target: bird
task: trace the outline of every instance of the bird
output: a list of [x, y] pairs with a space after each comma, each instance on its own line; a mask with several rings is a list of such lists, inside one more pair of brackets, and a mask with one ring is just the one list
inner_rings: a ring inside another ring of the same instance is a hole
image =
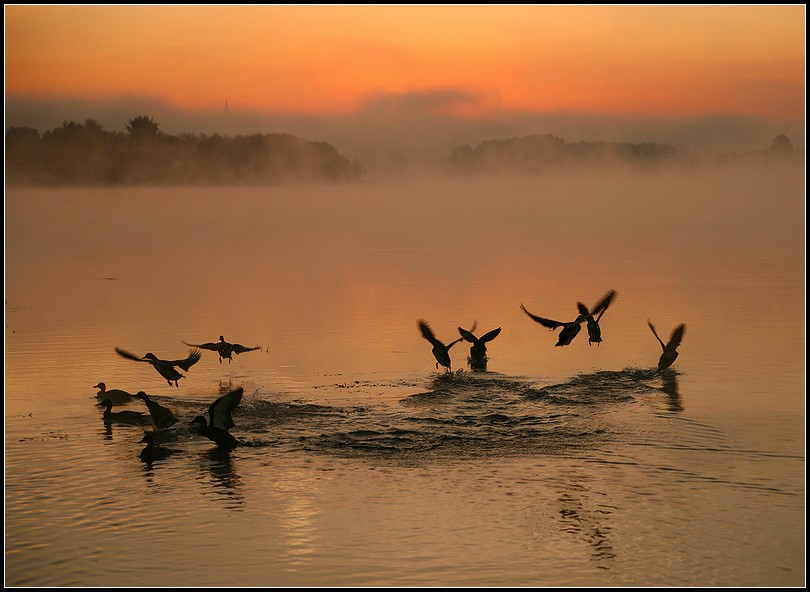
[[658, 370], [661, 371], [671, 366], [675, 361], [679, 354], [677, 349], [681, 343], [685, 329], [685, 324], [678, 325], [673, 331], [667, 344], [662, 341], [658, 335], [651, 321], [648, 319], [648, 324], [654, 335], [661, 345], [663, 352], [660, 357], [658, 363]]
[[175, 386], [179, 387], [178, 380], [185, 377], [174, 367], [178, 366], [187, 372], [201, 357], [201, 352], [198, 350], [192, 350], [186, 359], [169, 361], [158, 359], [153, 353], [148, 353], [141, 357], [116, 347], [115, 350], [120, 356], [134, 361], [145, 362], [152, 364], [156, 371], [165, 378], [171, 387], [173, 381]]
[[494, 339], [502, 332], [500, 327], [489, 332], [478, 338], [471, 332], [458, 326], [458, 330], [463, 339], [473, 344], [470, 349], [470, 354], [467, 360], [470, 367], [474, 370], [486, 370], [488, 359], [486, 352], [486, 343]]
[[169, 428], [179, 421], [174, 415], [171, 410], [154, 401], [143, 391], [139, 391], [134, 397], [143, 400], [149, 411], [151, 420], [155, 428], [159, 430]]
[[235, 437], [229, 433], [229, 429], [235, 426], [233, 419], [231, 414], [241, 401], [243, 394], [243, 388], [239, 387], [216, 399], [208, 408], [209, 421], [202, 414], [194, 418], [189, 425], [198, 424], [200, 433], [220, 446], [228, 448], [234, 447], [239, 444]]
[[104, 382], [100, 382], [93, 387], [101, 390], [95, 396], [102, 401], [106, 399], [111, 401], [113, 405], [119, 405], [129, 403], [134, 396], [129, 393], [119, 389], [106, 390], [106, 385]]
[[429, 325], [423, 320], [419, 320], [418, 324], [423, 337], [433, 345], [432, 352], [436, 360], [437, 370], [440, 364], [448, 370], [446, 371], [452, 371], [449, 350], [455, 344], [463, 340], [463, 336], [447, 345], [436, 339]]
[[584, 304], [580, 302], [577, 303], [578, 309], [580, 313], [585, 319], [589, 337], [589, 347], [594, 341], [598, 345], [602, 342], [601, 333], [601, 329], [599, 325], [599, 321], [606, 310], [611, 303], [617, 292], [612, 290], [589, 312]]
[[139, 443], [145, 443], [146, 445], [141, 451], [139, 455], [141, 460], [150, 464], [152, 461], [164, 459], [178, 451], [155, 444], [154, 437], [151, 433], [145, 433], [142, 439]]
[[225, 341], [224, 336], [220, 335], [219, 342], [212, 342], [201, 344], [192, 344], [182, 341], [186, 345], [192, 347], [215, 351], [218, 352], [220, 364], [223, 359], [227, 359], [231, 362], [233, 353], [238, 354], [261, 349], [261, 346], [247, 347], [240, 344], [233, 344]]
[[104, 423], [109, 424], [113, 423], [134, 424], [143, 424], [148, 422], [148, 418], [142, 413], [128, 410], [117, 412], [112, 412], [111, 409], [113, 405], [112, 401], [108, 399], [103, 399], [100, 404], [105, 408], [102, 417]]
[[537, 316], [531, 313], [521, 304], [521, 308], [530, 318], [544, 326], [551, 329], [555, 329], [559, 327], [563, 327], [558, 336], [558, 342], [554, 345], [558, 347], [569, 345], [576, 336], [581, 331], [581, 324], [586, 320], [581, 314], [573, 322], [561, 322]]

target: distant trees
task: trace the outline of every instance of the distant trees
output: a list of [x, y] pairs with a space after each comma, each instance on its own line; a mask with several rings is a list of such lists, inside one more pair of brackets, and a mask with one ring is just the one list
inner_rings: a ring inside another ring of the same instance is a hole
[[185, 134], [174, 136], [163, 133], [153, 118], [143, 115], [129, 120], [126, 134], [105, 131], [97, 121], [88, 118], [84, 123], [64, 122], [61, 127], [40, 134], [35, 128], [11, 127], [6, 132], [6, 179], [9, 184], [76, 185], [183, 184], [265, 184], [289, 181], [336, 181], [358, 179], [364, 174], [360, 165], [345, 158], [331, 145], [321, 142], [310, 142], [288, 134], [254, 134], [247, 136], [226, 137], [221, 135]]

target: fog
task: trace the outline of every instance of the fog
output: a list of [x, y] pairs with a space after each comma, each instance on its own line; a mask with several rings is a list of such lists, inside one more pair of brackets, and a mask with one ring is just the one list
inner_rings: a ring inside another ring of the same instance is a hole
[[804, 150], [804, 122], [799, 120], [780, 120], [730, 114], [720, 114], [689, 118], [640, 117], [567, 113], [544, 114], [513, 112], [487, 116], [457, 116], [450, 113], [479, 112], [485, 99], [458, 89], [437, 89], [404, 93], [378, 93], [368, 96], [355, 113], [325, 116], [292, 114], [269, 114], [243, 109], [237, 100], [224, 97], [221, 105], [206, 111], [185, 111], [155, 97], [133, 96], [101, 101], [55, 98], [51, 99], [14, 95], [6, 96], [5, 127], [32, 127], [43, 133], [68, 121], [82, 122], [89, 118], [96, 120], [107, 132], [123, 132], [131, 118], [142, 115], [153, 117], [165, 134], [217, 134], [232, 136], [252, 134], [287, 133], [309, 141], [330, 143], [347, 159], [360, 162], [368, 174], [406, 174], [416, 171], [443, 167], [452, 151], [466, 144], [473, 148], [482, 142], [535, 135], [552, 135], [568, 143], [587, 142], [648, 143], [666, 144], [697, 158], [712, 158], [722, 155], [768, 149], [777, 135], [786, 134], [801, 155]]

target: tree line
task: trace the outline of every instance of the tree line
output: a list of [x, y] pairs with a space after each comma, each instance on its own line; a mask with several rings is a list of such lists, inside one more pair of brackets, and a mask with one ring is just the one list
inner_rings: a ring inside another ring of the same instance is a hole
[[86, 119], [84, 123], [64, 122], [62, 126], [41, 134], [35, 129], [27, 127], [10, 127], [6, 133], [6, 183], [12, 185], [27, 184], [65, 186], [158, 184], [162, 185], [253, 184], [267, 184], [291, 181], [338, 181], [359, 179], [364, 173], [360, 164], [349, 160], [328, 143], [307, 141], [286, 133], [256, 134], [231, 137], [214, 134], [182, 134], [174, 136], [162, 132], [154, 118], [143, 115], [129, 120], [126, 133], [105, 131], [95, 119]]

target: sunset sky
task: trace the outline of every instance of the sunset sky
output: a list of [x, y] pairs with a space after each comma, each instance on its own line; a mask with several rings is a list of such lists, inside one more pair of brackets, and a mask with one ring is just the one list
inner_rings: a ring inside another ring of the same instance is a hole
[[732, 113], [771, 117], [802, 117], [804, 112], [804, 5], [784, 6], [90, 6], [6, 6], [6, 93], [84, 99], [107, 99], [129, 95], [154, 96], [177, 107], [194, 110], [221, 108], [227, 97], [230, 107], [272, 112], [320, 114], [349, 113], [374, 106], [385, 110], [386, 97], [409, 97], [426, 109], [467, 116], [492, 115], [502, 111], [550, 112], [559, 111], [673, 116]]

